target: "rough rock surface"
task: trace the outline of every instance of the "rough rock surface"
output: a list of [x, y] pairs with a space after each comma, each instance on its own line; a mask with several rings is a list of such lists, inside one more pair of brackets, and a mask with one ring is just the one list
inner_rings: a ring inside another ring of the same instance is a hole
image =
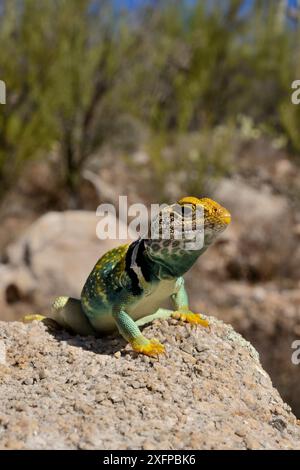
[[230, 327], [210, 317], [211, 329], [197, 328], [171, 320], [157, 321], [144, 329], [147, 337], [155, 337], [166, 344], [167, 354], [158, 359], [137, 355], [119, 337], [99, 338], [73, 336], [64, 331], [47, 328], [43, 323], [0, 323], [0, 447], [11, 449], [97, 449], [277, 449], [300, 449], [300, 428], [288, 405], [284, 404], [278, 393], [272, 386], [269, 376], [262, 368], [255, 349]]
[[[271, 376], [274, 386], [279, 390], [282, 397], [292, 408], [297, 417], [300, 417], [300, 383], [299, 379], [300, 365], [293, 363], [292, 356], [294, 352], [293, 343], [300, 340], [300, 286], [296, 289], [279, 288], [274, 282], [251, 286], [245, 282], [227, 281], [224, 288], [215, 287], [208, 281], [201, 281], [201, 288], [194, 286], [193, 306], [197, 311], [206, 312], [221, 318], [230, 324], [248, 340], [252, 343], [259, 352], [262, 364]], [[197, 272], [195, 278], [201, 278]], [[190, 281], [187, 286], [192, 286]], [[222, 281], [218, 281], [219, 286]]]

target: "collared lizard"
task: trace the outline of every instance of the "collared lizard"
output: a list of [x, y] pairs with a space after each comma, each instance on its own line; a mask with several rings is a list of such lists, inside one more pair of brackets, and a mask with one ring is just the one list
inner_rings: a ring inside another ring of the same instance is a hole
[[[81, 294], [81, 300], [68, 297], [59, 297], [54, 301], [51, 313], [46, 317], [54, 320], [63, 327], [83, 335], [94, 335], [98, 333], [108, 333], [117, 329], [126, 341], [130, 343], [134, 350], [147, 355], [157, 355], [164, 352], [164, 346], [155, 339], [147, 339], [141, 332], [139, 327], [157, 318], [171, 317], [194, 324], [208, 326], [208, 322], [199, 314], [191, 312], [189, 308], [188, 296], [185, 289], [183, 275], [188, 271], [198, 258], [230, 223], [231, 217], [229, 211], [210, 198], [185, 197], [175, 204], [169, 206], [158, 214], [153, 223], [157, 225], [157, 238], [143, 237], [130, 244], [120, 246], [109, 251], [100, 258], [88, 277]], [[198, 231], [203, 233], [203, 243], [195, 249], [191, 249], [191, 241], [195, 240]], [[168, 238], [162, 236], [162, 230], [166, 213], [170, 218]], [[28, 315], [24, 317], [24, 322], [46, 319], [41, 315]], [[175, 310], [161, 308], [162, 303], [170, 297]], [[177, 237], [181, 232], [181, 238]]]

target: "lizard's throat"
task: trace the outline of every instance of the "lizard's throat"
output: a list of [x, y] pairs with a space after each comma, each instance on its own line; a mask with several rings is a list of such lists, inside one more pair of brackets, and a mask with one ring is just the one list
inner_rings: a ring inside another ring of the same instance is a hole
[[207, 247], [204, 247], [200, 250], [194, 250], [186, 251], [180, 250], [172, 252], [160, 252], [160, 251], [153, 253], [152, 248], [147, 247], [144, 252], [144, 257], [148, 264], [158, 279], [170, 279], [179, 277], [186, 273], [192, 266], [197, 260], [200, 255], [205, 251]]
[[137, 287], [143, 289], [149, 283], [158, 281], [164, 279], [173, 279], [181, 276], [191, 268], [201, 254], [208, 248], [204, 247], [200, 250], [184, 250], [179, 247], [175, 250], [168, 251], [165, 246], [160, 250], [156, 245], [153, 250], [152, 241], [140, 239], [132, 243], [127, 253], [126, 269], [133, 280]]

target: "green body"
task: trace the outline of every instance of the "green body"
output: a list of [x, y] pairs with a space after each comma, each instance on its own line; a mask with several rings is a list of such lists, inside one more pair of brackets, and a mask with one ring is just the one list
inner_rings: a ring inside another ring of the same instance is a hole
[[170, 316], [174, 311], [163, 307], [170, 299], [176, 311], [181, 309], [188, 310], [188, 299], [184, 285], [183, 275], [196, 260], [200, 253], [196, 251], [188, 252], [179, 256], [176, 241], [173, 251], [165, 256], [168, 262], [165, 267], [148, 256], [146, 249], [142, 250], [136, 272], [130, 265], [133, 249], [137, 242], [128, 245], [124, 245], [109, 251], [101, 257], [90, 274], [83, 288], [80, 301], [65, 297], [59, 297], [55, 302], [51, 317], [63, 326], [82, 334], [108, 333], [117, 329], [126, 340], [130, 342], [143, 337], [138, 327], [157, 318], [165, 318]]
[[[133, 245], [125, 245], [110, 251], [103, 256], [98, 262], [89, 276], [83, 288], [81, 298], [82, 307], [92, 326], [95, 330], [104, 332], [113, 330], [117, 327], [125, 338], [130, 341], [133, 335], [140, 334], [136, 325], [135, 321], [156, 313], [168, 299], [173, 300], [173, 305], [177, 308], [187, 304], [187, 297], [185, 292], [183, 278], [176, 273], [183, 274], [180, 262], [173, 274], [163, 269], [161, 265], [156, 264], [147, 257], [146, 249], [142, 254], [143, 258], [140, 262], [144, 269], [139, 276], [130, 276], [130, 270], [134, 272], [132, 268], [126, 266], [126, 259]], [[190, 257], [189, 266], [197, 259], [198, 255], [195, 253]]]
[[[226, 226], [228, 222], [228, 212], [212, 200], [195, 200], [209, 207], [210, 211], [205, 218], [203, 243], [200, 248], [191, 250], [184, 239], [179, 241], [174, 234], [176, 230], [181, 229], [182, 225], [189, 228], [195, 221], [194, 211], [189, 217], [183, 217], [181, 211], [170, 206], [165, 209], [174, 215], [172, 233], [169, 239], [140, 239], [128, 245], [123, 245], [108, 252], [101, 257], [90, 274], [83, 288], [80, 300], [64, 297], [59, 297], [55, 300], [50, 317], [63, 326], [83, 335], [102, 333], [108, 333], [118, 329], [121, 335], [132, 345], [135, 350], [148, 354], [157, 354], [163, 352], [163, 346], [154, 340], [150, 341], [142, 335], [139, 326], [151, 321], [156, 318], [166, 318], [174, 314], [174, 310], [163, 308], [166, 301], [171, 300], [177, 317], [193, 323], [199, 323], [207, 327], [207, 322], [198, 315], [189, 311], [188, 298], [184, 285], [183, 274], [188, 271], [198, 258]], [[227, 218], [225, 223], [222, 218], [224, 213]]]

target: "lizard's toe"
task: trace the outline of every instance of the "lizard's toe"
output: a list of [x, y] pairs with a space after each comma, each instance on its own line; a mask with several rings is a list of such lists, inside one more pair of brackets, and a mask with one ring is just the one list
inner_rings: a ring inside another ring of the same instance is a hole
[[209, 323], [207, 319], [202, 318], [200, 314], [198, 314], [190, 312], [185, 312], [175, 311], [172, 316], [173, 318], [187, 322], [191, 324], [197, 325], [198, 324], [204, 327], [208, 327]]
[[208, 327], [209, 325], [209, 324], [208, 320], [204, 319], [200, 314], [191, 313], [186, 315], [187, 318], [186, 319], [187, 322], [193, 324], [198, 324], [204, 327]]
[[141, 342], [137, 341], [133, 341], [131, 344], [134, 350], [137, 352], [150, 356], [157, 356], [157, 355], [165, 353], [165, 348], [159, 341], [155, 339], [145, 341]]

